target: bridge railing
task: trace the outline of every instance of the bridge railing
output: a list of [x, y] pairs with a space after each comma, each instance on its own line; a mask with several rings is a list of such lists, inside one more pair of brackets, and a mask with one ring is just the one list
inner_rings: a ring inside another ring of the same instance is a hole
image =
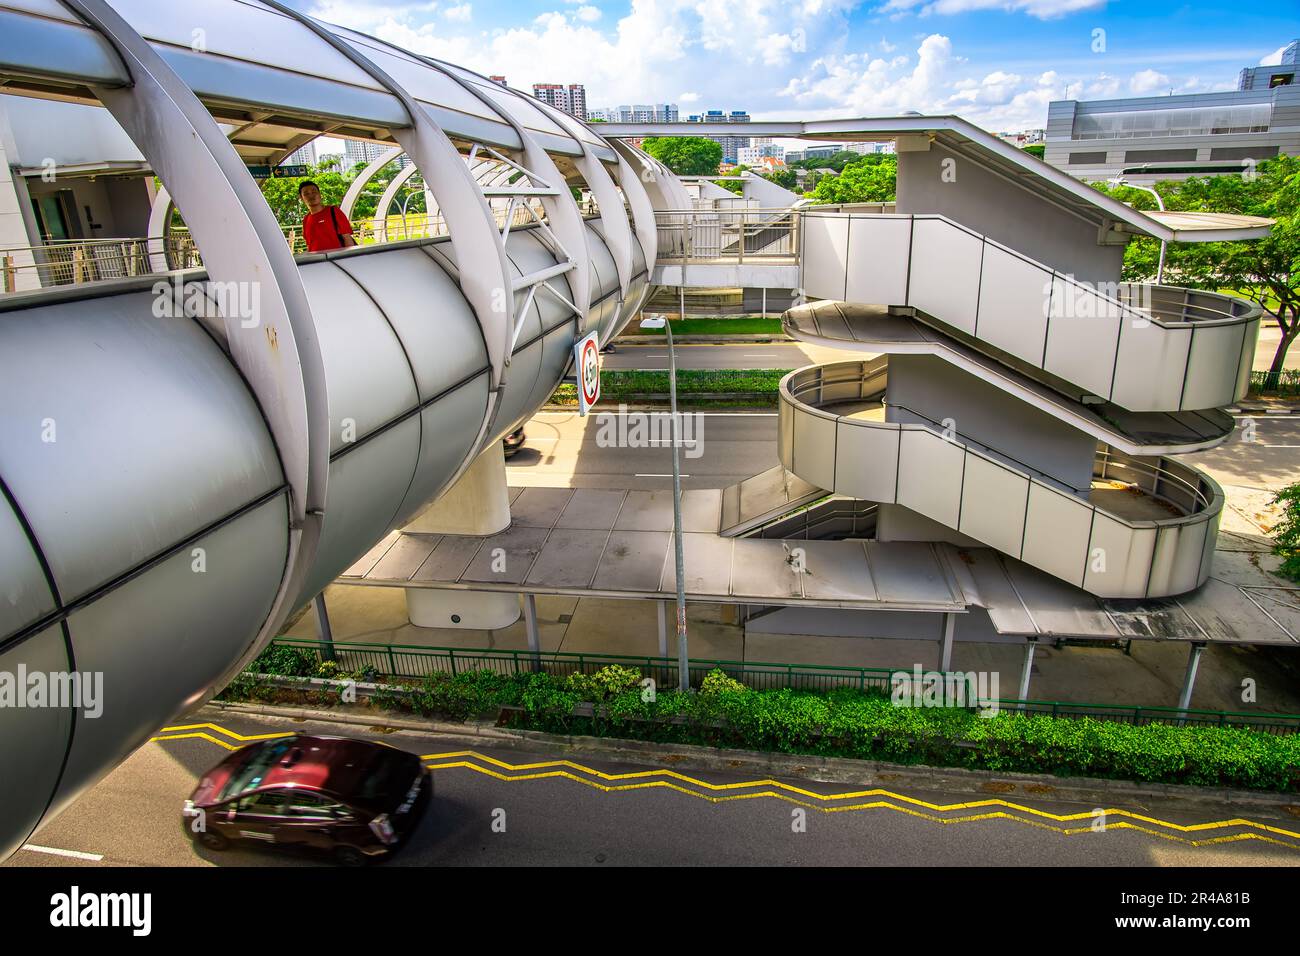
[[[55, 241], [33, 246], [0, 247], [0, 294], [54, 287], [90, 283], [203, 267], [203, 259], [189, 231], [183, 226], [173, 228], [165, 236]], [[440, 214], [409, 213], [355, 220], [353, 236], [362, 245], [448, 236], [447, 223]], [[281, 231], [295, 256], [308, 252], [300, 226], [284, 226]], [[517, 205], [510, 214], [511, 228], [527, 227], [534, 221], [528, 210]], [[498, 226], [504, 228], [508, 209], [494, 206]]]
[[792, 263], [798, 260], [798, 215], [794, 210], [747, 207], [656, 211], [659, 245], [658, 262], [676, 264], [734, 262], [773, 262]]

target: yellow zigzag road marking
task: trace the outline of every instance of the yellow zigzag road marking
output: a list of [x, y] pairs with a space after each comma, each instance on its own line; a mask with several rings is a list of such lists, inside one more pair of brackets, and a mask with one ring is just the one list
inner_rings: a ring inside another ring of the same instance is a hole
[[[566, 760], [560, 760], [514, 765], [471, 750], [421, 756], [426, 761], [468, 756], [510, 771], [543, 770], [547, 772], [505, 775], [464, 760], [441, 764], [428, 763], [430, 769], [469, 769], [509, 782], [550, 778], [569, 779], [606, 792], [651, 788], [667, 788], [716, 803], [739, 799], [768, 797], [824, 812], [887, 808], [940, 822], [967, 822], [981, 819], [1004, 818], [1026, 823], [1034, 822], [1004, 812], [963, 817], [937, 817], [888, 803], [893, 800], [939, 813], [997, 807], [1062, 823], [1106, 817], [1121, 817], [1185, 833], [1233, 827], [1245, 827], [1300, 840], [1300, 833], [1240, 818], [1197, 824], [1183, 825], [1116, 808], [1067, 814], [1057, 814], [995, 798], [969, 802], [941, 805], [880, 789], [831, 794], [822, 794], [771, 779], [724, 784], [714, 784], [670, 770], [654, 770], [609, 774]], [[661, 780], [614, 786], [605, 786], [563, 770], [546, 769], [558, 767], [571, 769], [606, 781], [635, 780], [651, 777], [666, 777], [710, 791], [724, 791], [757, 787], [771, 787], [783, 792], [765, 791], [716, 797]], [[792, 798], [789, 792], [823, 802], [883, 796], [887, 801], [846, 806], [826, 807]], [[1107, 822], [1106, 829], [1133, 829], [1160, 835], [1136, 824]], [[1091, 827], [1069, 830], [1047, 827], [1062, 833], [1094, 832]], [[1300, 846], [1260, 837], [1296, 849]], [[1252, 838], [1256, 834], [1245, 834], [1232, 839]]]
[[[826, 813], [888, 809], [932, 822], [950, 824], [1005, 819], [1065, 835], [1098, 832], [1090, 827], [1062, 827], [1016, 815], [1020, 813], [1061, 823], [1117, 816], [1138, 822], [1107, 822], [1103, 830], [1128, 829], [1195, 847], [1249, 840], [1255, 840], [1299, 850], [1299, 845], [1263, 834], [1268, 833], [1300, 840], [1300, 833], [1240, 818], [1196, 824], [1183, 825], [1116, 808], [1067, 814], [1057, 814], [995, 798], [952, 804], [936, 804], [880, 788], [825, 795], [773, 779], [716, 784], [666, 769], [659, 769], [609, 774], [565, 759], [514, 765], [472, 750], [420, 755], [430, 770], [466, 768], [508, 783], [561, 777], [607, 793], [646, 789], [667, 789], [714, 803], [770, 798]], [[210, 730], [242, 743], [293, 736], [293, 731], [245, 735], [209, 722], [161, 728], [151, 741], [202, 739], [231, 751], [239, 748], [204, 731]], [[1195, 840], [1141, 826], [1140, 822], [1184, 833], [1238, 827], [1260, 830]], [[799, 800], [790, 793], [821, 802], [877, 797], [884, 798], [867, 803], [827, 806]], [[455, 758], [472, 758], [513, 773], [507, 775], [462, 759], [447, 763], [428, 763]], [[934, 814], [1002, 807], [992, 812], [953, 817]], [[766, 787], [774, 789], [714, 796], [690, 788], [719, 792]], [[642, 781], [608, 786], [576, 775], [582, 773], [606, 781]]]
[[[1087, 827], [1065, 828], [1001, 811], [957, 817], [942, 817], [893, 804], [886, 800], [846, 806], [828, 807], [811, 804], [778, 792], [768, 791], [720, 796], [712, 796], [666, 781], [661, 780], [611, 786], [598, 783], [565, 771], [555, 771], [517, 776], [506, 775], [465, 761], [446, 764], [429, 764], [429, 769], [471, 769], [504, 782], [515, 782], [548, 778], [565, 778], [603, 792], [609, 793], [642, 789], [665, 788], [715, 804], [734, 801], [767, 797], [826, 813], [880, 809], [888, 809], [931, 822], [949, 824], [1005, 819], [1068, 836], [1093, 832], [1105, 832]], [[1193, 847], [1253, 840], [1299, 850], [1299, 845], [1261, 834], [1249, 832], [1196, 840], [1122, 821], [1104, 826], [1104, 830], [1128, 829]], [[1188, 830], [1206, 826], [1230, 826], [1235, 822], [1285, 834], [1289, 832], [1246, 821], [1226, 821], [1222, 823], [1180, 828]], [[1054, 815], [1028, 808], [1021, 808], [1028, 812], [1050, 817]], [[922, 803], [900, 795], [892, 795], [901, 800]], [[844, 795], [828, 797], [816, 795], [822, 799], [842, 799]], [[1153, 821], [1163, 826], [1180, 827], [1163, 821]], [[1091, 814], [1073, 815], [1091, 818]]]

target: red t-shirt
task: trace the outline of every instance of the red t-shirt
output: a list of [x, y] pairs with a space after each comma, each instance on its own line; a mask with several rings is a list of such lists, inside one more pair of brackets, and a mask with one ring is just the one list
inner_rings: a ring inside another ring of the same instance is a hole
[[340, 240], [340, 236], [350, 236], [353, 232], [353, 227], [344, 213], [337, 206], [327, 206], [318, 213], [308, 213], [303, 219], [303, 235], [308, 252], [319, 252], [339, 249], [345, 246]]

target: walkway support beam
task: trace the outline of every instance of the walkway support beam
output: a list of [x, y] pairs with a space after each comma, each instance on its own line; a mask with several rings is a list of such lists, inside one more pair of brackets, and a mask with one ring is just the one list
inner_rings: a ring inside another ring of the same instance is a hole
[[223, 315], [230, 353], [260, 403], [273, 435], [289, 489], [289, 549], [285, 570], [271, 611], [261, 631], [222, 679], [234, 677], [288, 616], [313, 562], [323, 523], [329, 462], [329, 419], [323, 362], [308, 299], [295, 261], [274, 216], [238, 153], [200, 100], [144, 38], [104, 0], [63, 0], [65, 6], [101, 34], [118, 54], [133, 82], [129, 87], [100, 87], [95, 92], [147, 159], [183, 216], [203, 255], [209, 277], [213, 282], [243, 283], [256, 292], [254, 316]]

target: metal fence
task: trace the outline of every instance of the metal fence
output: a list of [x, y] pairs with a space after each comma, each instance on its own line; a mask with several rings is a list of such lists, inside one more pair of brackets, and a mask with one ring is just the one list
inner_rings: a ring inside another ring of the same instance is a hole
[[[574, 673], [590, 674], [610, 664], [633, 668], [663, 687], [676, 687], [679, 681], [676, 658], [500, 649], [476, 649], [340, 642], [330, 643], [305, 639], [277, 638], [270, 647], [303, 650], [320, 662], [334, 659], [345, 672], [371, 667], [381, 676], [416, 680], [437, 674], [455, 675], [485, 670], [504, 675], [544, 672], [561, 678]], [[842, 688], [890, 693], [895, 677], [912, 679], [913, 670], [807, 664], [691, 659], [687, 662], [691, 686], [700, 687], [706, 675], [717, 668], [753, 690], [788, 689], [824, 692]], [[1132, 706], [999, 698], [998, 709], [1063, 718], [1089, 717], [1093, 719], [1134, 724], [1167, 723], [1185, 726], [1234, 726], [1281, 735], [1300, 733], [1300, 715], [1213, 711], [1151, 706]]]
[[1272, 393], [1292, 396], [1300, 394], [1300, 369], [1284, 369], [1277, 373], [1269, 371], [1252, 371], [1250, 378], [1250, 393]]

